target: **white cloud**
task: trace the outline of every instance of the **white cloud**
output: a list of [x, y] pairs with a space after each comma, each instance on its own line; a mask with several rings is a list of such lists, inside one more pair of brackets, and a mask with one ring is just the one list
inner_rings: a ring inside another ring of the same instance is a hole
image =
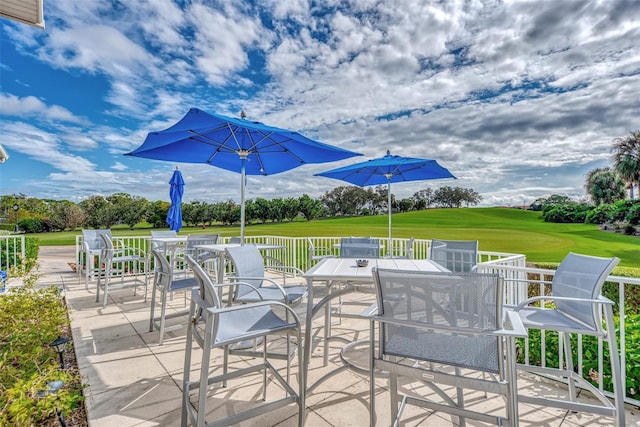
[[29, 96], [21, 98], [17, 96], [9, 94], [4, 94], [0, 93], [0, 115], [19, 117], [31, 117], [40, 120], [50, 120], [81, 124], [88, 124], [86, 119], [76, 116], [64, 107], [56, 105], [49, 106], [39, 99], [33, 96]]
[[[46, 33], [11, 25], [7, 32], [20, 54], [67, 72], [105, 79], [108, 89], [99, 96], [110, 105], [105, 112], [91, 112], [90, 119], [77, 118], [66, 103], [29, 96], [0, 95], [0, 113], [38, 123], [22, 130], [52, 152], [58, 172], [48, 178], [83, 193], [92, 185], [149, 197], [166, 199], [166, 182], [175, 164], [118, 157], [142, 143], [148, 131], [168, 128], [192, 107], [234, 115], [243, 107], [252, 119], [299, 130], [311, 137], [364, 153], [367, 158], [382, 156], [387, 149], [405, 156], [435, 158], [460, 178], [451, 184], [481, 191], [487, 204], [533, 199], [555, 192], [580, 196], [586, 170], [609, 163], [610, 140], [638, 127], [640, 79], [640, 7], [630, 1], [450, 1], [444, 2], [363, 0], [314, 2], [296, 0], [253, 2], [189, 2], [183, 6], [169, 0], [109, 3], [60, 0], [49, 5]], [[315, 197], [341, 183], [311, 175], [340, 164], [306, 166], [278, 176], [249, 179], [248, 197], [296, 196], [305, 192]], [[199, 165], [183, 166], [189, 181], [185, 198], [209, 200], [239, 199], [238, 175]], [[403, 198], [434, 182], [396, 185], [393, 192]], [[79, 174], [57, 165], [66, 149]], [[1, 130], [17, 145], [14, 133], [24, 123]], [[75, 124], [39, 124], [38, 119]], [[2, 70], [15, 70], [15, 64], [3, 62]]]

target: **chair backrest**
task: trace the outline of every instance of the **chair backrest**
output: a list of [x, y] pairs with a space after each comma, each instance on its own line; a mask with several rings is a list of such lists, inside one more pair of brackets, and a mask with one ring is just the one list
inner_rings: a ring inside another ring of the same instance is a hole
[[[606, 279], [618, 263], [620, 258], [605, 258], [569, 253], [558, 267], [552, 281], [552, 295], [557, 296], [584, 299], [596, 299], [600, 296], [602, 287]], [[574, 318], [588, 325], [593, 329], [600, 331], [602, 327], [602, 321], [601, 304], [587, 304], [574, 301], [555, 300], [556, 310]]]
[[[200, 245], [210, 245], [217, 244], [219, 236], [218, 234], [208, 235], [199, 234], [195, 235], [188, 235], [184, 253], [195, 257], [196, 250], [195, 246]], [[204, 259], [211, 257], [212, 255], [211, 253], [204, 251], [200, 251], [198, 255], [197, 261], [199, 262]]]
[[112, 239], [110, 234], [103, 233], [105, 234], [99, 234], [99, 238], [101, 239], [102, 243], [101, 257], [103, 262], [109, 267], [109, 262], [110, 264], [112, 260], [114, 255], [114, 247]]
[[340, 258], [380, 258], [380, 239], [367, 237], [347, 237], [341, 239], [340, 248]]
[[307, 237], [308, 251], [308, 258], [311, 259], [315, 254], [315, 247], [311, 238]]
[[380, 350], [382, 354], [409, 358], [496, 373], [503, 372], [502, 356], [503, 346], [502, 340], [486, 332], [502, 329], [502, 295], [503, 281], [498, 274], [428, 272], [422, 271], [408, 271], [374, 268], [373, 273], [378, 305], [378, 315], [385, 319], [380, 330]]
[[[240, 278], [240, 280], [258, 288], [262, 285], [263, 281], [262, 279], [265, 275], [264, 260], [257, 247], [252, 244], [246, 244], [242, 246], [230, 247], [226, 249], [227, 258], [233, 263], [235, 276]], [[240, 284], [235, 288], [235, 297], [241, 297], [253, 291], [251, 287]]]
[[413, 259], [414, 257], [413, 245], [415, 238], [411, 237], [407, 242], [405, 246], [405, 257], [409, 259]]
[[200, 297], [207, 303], [209, 307], [221, 308], [222, 304], [219, 296], [210, 277], [203, 269], [198, 262], [195, 261], [193, 257], [186, 255], [185, 258], [190, 268], [194, 272], [194, 276], [198, 284]]
[[164, 287], [167, 289], [170, 287], [172, 278], [172, 270], [168, 260], [163, 252], [156, 248], [151, 250], [154, 257], [154, 267], [156, 275], [154, 284]]
[[150, 232], [152, 238], [166, 238], [177, 237], [177, 232], [172, 230], [163, 230], [161, 231], [155, 230]]
[[[177, 237], [177, 232], [173, 230], [163, 230], [159, 231], [157, 230], [153, 230], [149, 233], [151, 234], [151, 238], [170, 238]], [[167, 245], [163, 245], [157, 242], [151, 242], [152, 244], [152, 248], [158, 248], [162, 247], [167, 248]]]
[[242, 237], [230, 237], [228, 242], [234, 244], [238, 244], [242, 243], [241, 238]]
[[432, 240], [430, 251], [430, 259], [453, 272], [467, 272], [472, 271], [477, 263], [478, 245], [478, 240], [472, 240], [468, 241], [460, 240]]
[[103, 241], [100, 236], [103, 234], [107, 235], [111, 237], [111, 229], [86, 229], [82, 231], [83, 239], [82, 237], [83, 246], [85, 250], [94, 250], [103, 249], [104, 245]]

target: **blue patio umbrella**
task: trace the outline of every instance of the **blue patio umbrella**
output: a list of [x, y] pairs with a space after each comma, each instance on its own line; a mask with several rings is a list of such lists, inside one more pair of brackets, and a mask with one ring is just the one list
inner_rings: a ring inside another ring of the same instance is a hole
[[342, 180], [359, 186], [363, 186], [387, 184], [388, 202], [388, 246], [387, 250], [390, 256], [392, 237], [391, 183], [407, 181], [425, 180], [449, 178], [456, 178], [447, 169], [441, 166], [434, 160], [430, 159], [404, 157], [391, 155], [388, 150], [386, 156], [346, 166], [316, 174], [316, 176], [322, 176]]
[[170, 187], [169, 193], [170, 195], [171, 205], [167, 214], [166, 221], [169, 225], [170, 230], [179, 231], [182, 225], [182, 218], [181, 205], [185, 182], [179, 169], [177, 167], [169, 181]]
[[176, 162], [203, 163], [240, 173], [241, 177], [241, 241], [244, 242], [245, 208], [245, 175], [270, 175], [286, 171], [308, 163], [322, 163], [346, 159], [361, 154], [319, 142], [308, 138], [297, 132], [266, 125], [262, 123], [246, 120], [243, 112], [240, 118], [233, 118], [217, 114], [210, 114], [193, 107], [181, 120], [166, 130], [149, 133], [141, 146], [126, 155]]

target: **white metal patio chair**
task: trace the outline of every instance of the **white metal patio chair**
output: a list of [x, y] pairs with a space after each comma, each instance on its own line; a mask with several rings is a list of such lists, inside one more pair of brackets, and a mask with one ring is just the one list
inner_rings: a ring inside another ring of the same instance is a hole
[[82, 248], [79, 254], [78, 260], [78, 264], [76, 267], [79, 277], [84, 271], [85, 279], [85, 289], [88, 289], [88, 285], [89, 277], [94, 278], [100, 269], [101, 261], [100, 259], [104, 243], [100, 236], [102, 233], [112, 237], [110, 229], [82, 229]]
[[[183, 427], [190, 425], [205, 426], [209, 427], [235, 425], [241, 422], [292, 404], [298, 404], [298, 425], [303, 426], [305, 407], [304, 373], [302, 351], [298, 351], [298, 391], [286, 380], [268, 360], [267, 337], [274, 334], [279, 335], [285, 334], [295, 336], [296, 342], [301, 343], [301, 323], [295, 312], [286, 304], [276, 301], [260, 301], [254, 303], [223, 307], [219, 296], [221, 287], [235, 287], [234, 283], [213, 285], [210, 278], [188, 254], [186, 258], [199, 283], [199, 287], [192, 290], [189, 325], [187, 334], [184, 369], [182, 409], [181, 423]], [[205, 421], [207, 401], [210, 386], [220, 382], [226, 387], [227, 380], [262, 371], [262, 401], [266, 401], [267, 384], [267, 374], [285, 389], [285, 396], [279, 399], [255, 405], [240, 412], [226, 414], [226, 416], [214, 415], [215, 419], [209, 422]], [[229, 346], [235, 343], [262, 338], [264, 346], [261, 363], [233, 370], [229, 370]], [[202, 351], [199, 377], [191, 381], [191, 363], [194, 340]], [[222, 372], [210, 377], [212, 360], [221, 361], [218, 357], [212, 358], [213, 349], [223, 349]], [[290, 340], [286, 339], [287, 352], [289, 353]], [[287, 359], [287, 373], [291, 362]], [[287, 313], [284, 319], [282, 313]]]
[[[237, 283], [233, 296], [233, 303], [246, 303], [264, 300], [272, 300], [284, 302], [288, 305], [294, 305], [300, 303], [307, 293], [306, 281], [293, 285], [286, 285], [287, 278], [293, 276], [301, 277], [305, 273], [295, 267], [287, 266], [272, 266], [268, 268], [281, 274], [282, 283], [267, 277], [263, 258], [256, 246], [251, 244], [245, 244], [244, 246], [230, 247], [226, 249], [227, 258], [232, 262], [234, 272], [231, 279]], [[258, 290], [259, 295], [254, 292], [254, 288]]]
[[469, 272], [474, 270], [477, 263], [478, 253], [478, 240], [434, 240], [431, 241], [430, 254], [430, 259], [453, 272]]
[[[620, 260], [616, 258], [605, 258], [569, 253], [562, 261], [554, 275], [551, 285], [551, 295], [539, 296], [527, 299], [512, 309], [518, 311], [525, 328], [559, 332], [558, 344], [564, 349], [564, 360], [559, 361], [559, 368], [519, 365], [517, 369], [556, 378], [569, 385], [569, 400], [556, 399], [546, 396], [521, 395], [519, 401], [544, 406], [551, 406], [576, 411], [583, 411], [616, 417], [616, 426], [621, 427], [625, 425], [624, 397], [625, 393], [622, 382], [621, 365], [613, 318], [612, 301], [601, 295], [602, 287], [606, 279]], [[589, 383], [574, 368], [570, 338], [571, 334], [578, 334], [595, 336], [607, 342], [610, 358], [614, 401], [613, 405], [602, 391]], [[600, 403], [596, 404], [577, 401], [577, 388], [588, 390]], [[550, 307], [544, 303], [553, 302], [554, 307]]]
[[[397, 425], [407, 404], [444, 412], [459, 418], [458, 424], [464, 427], [466, 417], [492, 424], [518, 426], [518, 418], [515, 337], [525, 337], [526, 332], [516, 313], [502, 310], [502, 278], [493, 274], [425, 272], [379, 269], [372, 269], [377, 297], [377, 314], [371, 316], [370, 341], [370, 426], [376, 425], [375, 397], [376, 375], [381, 371], [388, 373], [391, 402], [391, 424]], [[471, 405], [465, 405], [465, 391], [477, 391], [502, 396], [506, 402], [505, 409], [497, 414], [487, 414]], [[464, 295], [472, 304], [459, 305], [460, 298], [451, 298], [452, 295]]]
[[103, 308], [106, 308], [112, 276], [119, 275], [121, 279], [121, 283], [124, 283], [125, 276], [130, 275], [134, 280], [134, 296], [137, 292], [138, 274], [144, 274], [144, 281], [145, 303], [147, 298], [148, 268], [148, 259], [144, 252], [140, 249], [121, 246], [115, 247], [112, 239], [106, 234], [101, 234], [100, 237], [103, 241], [104, 245], [102, 249], [101, 256], [102, 272], [98, 273], [97, 289], [96, 294], [96, 302], [100, 301], [100, 290], [104, 287], [103, 298]]
[[[152, 253], [154, 258], [155, 270], [151, 300], [150, 311], [149, 332], [153, 332], [154, 328], [159, 329], [159, 345], [163, 345], [163, 340], [166, 329], [166, 320], [186, 315], [189, 311], [176, 312], [169, 315], [166, 314], [167, 304], [167, 298], [177, 292], [188, 292], [192, 288], [199, 285], [194, 277], [183, 277], [177, 278], [174, 273], [165, 254], [160, 249], [152, 249]], [[157, 293], [160, 297], [160, 314], [156, 316], [155, 311]]]

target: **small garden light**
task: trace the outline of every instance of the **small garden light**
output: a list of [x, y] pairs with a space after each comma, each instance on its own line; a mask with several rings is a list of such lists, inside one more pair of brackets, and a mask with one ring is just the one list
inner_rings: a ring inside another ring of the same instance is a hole
[[[47, 382], [48, 390], [39, 390], [36, 396], [39, 398], [44, 398], [49, 394], [53, 394], [57, 396], [58, 391], [64, 386], [64, 382], [61, 380], [57, 380], [53, 381]], [[56, 411], [61, 427], [67, 427], [67, 425], [63, 415], [61, 411], [58, 408]], [[66, 339], [65, 344], [70, 340]], [[62, 338], [58, 338], [57, 342], [59, 340]]]
[[49, 346], [54, 348], [59, 355], [61, 368], [64, 369], [65, 367], [64, 361], [63, 354], [66, 348], [67, 343], [71, 341], [69, 338], [59, 336], [58, 338], [49, 344]]

